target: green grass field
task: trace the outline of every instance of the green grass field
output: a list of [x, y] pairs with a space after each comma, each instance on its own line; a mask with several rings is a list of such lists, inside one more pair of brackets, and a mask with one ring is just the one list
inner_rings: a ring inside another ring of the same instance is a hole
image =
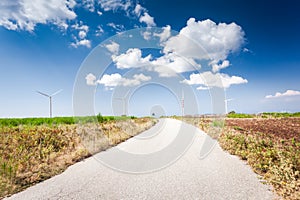
[[0, 118], [0, 126], [7, 126], [12, 127], [22, 125], [30, 125], [34, 126], [45, 125], [68, 125], [80, 123], [88, 123], [99, 122], [99, 123], [117, 120], [135, 119], [137, 117], [131, 116], [103, 116], [99, 114], [96, 116], [74, 117], [64, 117], [44, 118]]
[[267, 118], [279, 118], [296, 117], [300, 117], [300, 112], [293, 113], [289, 113], [285, 112], [284, 113], [274, 112], [264, 112], [257, 115], [255, 114], [249, 114], [239, 113], [231, 112], [227, 114], [228, 119], [229, 118], [252, 118], [256, 117]]

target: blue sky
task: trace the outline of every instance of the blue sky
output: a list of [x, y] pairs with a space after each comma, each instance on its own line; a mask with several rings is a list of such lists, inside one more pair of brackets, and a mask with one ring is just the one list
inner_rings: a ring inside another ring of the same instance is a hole
[[[161, 107], [167, 115], [181, 114], [181, 92], [173, 89], [174, 84], [189, 88], [185, 97], [186, 114], [212, 113], [212, 94], [215, 86], [226, 91], [226, 99], [233, 99], [228, 102], [228, 110], [234, 110], [238, 112], [255, 113], [265, 111], [286, 111], [295, 112], [300, 110], [300, 53], [299, 49], [300, 39], [300, 4], [297, 0], [277, 1], [265, 1], [213, 0], [209, 1], [195, 0], [152, 1], [148, 0], [139, 1], [129, 0], [86, 0], [82, 1], [66, 0], [37, 1], [25, 0], [9, 1], [5, 0], [0, 2], [0, 88], [1, 92], [0, 105], [0, 117], [18, 117], [49, 116], [48, 99], [37, 94], [36, 90], [51, 94], [60, 89], [64, 90], [53, 98], [53, 115], [58, 116], [72, 116], [74, 112], [74, 84], [80, 75], [80, 71], [94, 48], [106, 49], [112, 62], [100, 76], [86, 70], [82, 81], [95, 92], [92, 100], [87, 99], [86, 102], [92, 102], [92, 112], [107, 115], [124, 114], [124, 101], [113, 99], [119, 90], [135, 88], [129, 99], [127, 115], [149, 115], [155, 107]], [[128, 44], [128, 48], [119, 42], [115, 45], [111, 37], [118, 38], [122, 32], [128, 33], [128, 38], [132, 37], [127, 31], [135, 28], [144, 28], [140, 35], [133, 35], [133, 43], [141, 37], [147, 42], [158, 42], [161, 51], [141, 49], [135, 44]], [[186, 47], [183, 35], [200, 44], [208, 54], [201, 57], [201, 49]], [[215, 84], [212, 79], [221, 76], [222, 86]], [[155, 84], [160, 81], [165, 82], [166, 88]], [[172, 72], [176, 72], [181, 81], [171, 76]], [[200, 66], [199, 70], [191, 70], [191, 67]], [[89, 85], [86, 78], [90, 72], [90, 80]], [[165, 30], [165, 35], [155, 36]], [[142, 64], [148, 65], [145, 67], [134, 67]], [[151, 38], [147, 39], [147, 29]], [[138, 58], [133, 62], [128, 62], [133, 58]], [[104, 70], [99, 63], [99, 71]], [[224, 102], [221, 96], [219, 102]], [[155, 30], [155, 34], [149, 30]], [[172, 34], [168, 36], [170, 29]], [[85, 97], [83, 92], [83, 102]]]

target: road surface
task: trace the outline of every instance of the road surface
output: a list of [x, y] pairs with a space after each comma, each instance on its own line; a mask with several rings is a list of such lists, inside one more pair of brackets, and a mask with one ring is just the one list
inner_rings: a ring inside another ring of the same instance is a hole
[[162, 119], [158, 124], [149, 130], [119, 145], [76, 164], [70, 167], [63, 173], [38, 184], [8, 198], [24, 200], [29, 199], [91, 199], [215, 199], [274, 199], [275, 197], [269, 186], [262, 184], [255, 173], [253, 173], [249, 166], [238, 158], [223, 151], [214, 140], [209, 140], [207, 135], [200, 130], [192, 126], [177, 120], [171, 119]]

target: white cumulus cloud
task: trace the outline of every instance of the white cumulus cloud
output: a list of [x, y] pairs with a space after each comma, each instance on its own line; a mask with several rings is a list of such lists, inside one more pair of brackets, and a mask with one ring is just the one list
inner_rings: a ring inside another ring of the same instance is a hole
[[97, 83], [103, 85], [107, 88], [109, 88], [119, 86], [135, 86], [139, 85], [143, 82], [145, 82], [151, 80], [151, 78], [150, 76], [146, 76], [143, 74], [136, 74], [131, 78], [126, 78], [122, 77], [119, 73], [114, 73], [114, 74], [107, 75], [109, 74], [102, 75], [104, 76], [99, 80], [98, 79]]
[[291, 90], [287, 90], [287, 91], [282, 93], [278, 92], [275, 93], [275, 95], [268, 95], [264, 98], [270, 99], [271, 98], [276, 98], [287, 97], [296, 96], [300, 95], [300, 91]]
[[240, 84], [246, 83], [249, 82], [245, 79], [241, 77], [237, 76], [230, 76], [226, 74], [221, 73], [217, 73], [215, 74], [209, 71], [205, 72], [196, 74], [194, 73], [190, 75], [189, 80], [186, 79], [181, 82], [184, 83], [191, 85], [200, 85], [211, 88], [212, 87], [229, 88], [231, 85]]
[[112, 22], [108, 23], [107, 26], [108, 26], [119, 32], [125, 30], [125, 29], [124, 25], [120, 24], [116, 24]]
[[141, 50], [137, 48], [130, 48], [132, 49], [128, 49], [126, 53], [121, 54], [117, 56], [114, 56], [113, 54], [112, 58], [117, 67], [117, 68], [121, 69], [138, 68], [148, 64], [150, 64], [151, 56], [152, 55], [149, 55], [143, 58]]
[[192, 59], [184, 58], [171, 53], [167, 54], [154, 60], [151, 63], [153, 70], [154, 71], [158, 72], [159, 76], [162, 77], [170, 77], [175, 76], [180, 73], [191, 71], [194, 71], [196, 66], [198, 69], [202, 66], [198, 64]]
[[84, 39], [80, 40], [76, 40], [75, 42], [71, 43], [71, 46], [75, 47], [73, 48], [78, 48], [80, 46], [84, 46], [88, 48], [91, 48], [91, 41], [87, 39]]
[[108, 44], [105, 46], [108, 50], [109, 51], [114, 55], [117, 55], [119, 53], [119, 49], [120, 45], [117, 43], [113, 41], [109, 44]]
[[140, 4], [137, 4], [134, 10], [134, 13], [137, 14], [135, 15], [139, 17], [140, 16], [142, 11], [146, 11], [145, 10]]
[[244, 33], [241, 27], [234, 23], [227, 24], [225, 23], [221, 23], [217, 24], [211, 20], [197, 21], [193, 18], [190, 18], [187, 22], [187, 26], [180, 30], [179, 34], [175, 36], [170, 38], [166, 43], [164, 50], [165, 53], [174, 52], [185, 57], [190, 58], [197, 60], [210, 60], [221, 61], [226, 59], [229, 54], [238, 50], [239, 50], [244, 41]]
[[100, 84], [101, 84], [107, 87], [114, 87], [118, 85], [122, 80], [122, 76], [118, 73], [114, 73], [116, 74], [107, 75], [109, 74], [104, 74], [101, 79], [96, 82]]
[[139, 20], [141, 23], [145, 23], [148, 27], [152, 27], [156, 25], [154, 21], [154, 18], [150, 16], [146, 11], [139, 19]]
[[147, 10], [148, 9], [146, 9], [142, 6], [140, 4], [136, 4], [135, 9], [134, 7], [133, 14], [138, 18], [140, 23], [144, 23], [148, 26], [146, 27], [152, 27], [156, 25], [154, 21], [154, 17], [150, 16]]
[[88, 85], [92, 85], [90, 86], [96, 85], [96, 78], [97, 80], [96, 76], [91, 73], [90, 73], [85, 77], [86, 80], [86, 84]]
[[50, 0], [46, 1], [40, 0], [1, 0], [0, 5], [0, 25], [10, 30], [24, 30], [32, 32], [37, 24], [45, 24], [50, 23], [66, 28], [67, 24], [65, 21], [75, 19], [77, 16], [73, 9], [76, 4], [75, 0]]
[[142, 35], [145, 40], [150, 40], [152, 35], [152, 33], [148, 31], [143, 31], [145, 32], [141, 32]]
[[74, 30], [78, 32], [78, 37], [74, 37], [75, 42], [72, 42], [71, 45], [72, 46], [75, 48], [79, 47], [80, 46], [84, 46], [88, 48], [92, 47], [91, 46], [91, 41], [87, 39], [86, 38], [89, 31], [89, 26], [85, 25], [81, 22], [80, 22], [71, 26]]
[[80, 39], [84, 39], [87, 35], [87, 32], [83, 31], [79, 31], [78, 35]]
[[[144, 57], [142, 57], [142, 51], [139, 49], [130, 49], [125, 53], [118, 56], [113, 56], [112, 58], [118, 69], [126, 69], [139, 67], [149, 71], [154, 71], [158, 73], [160, 77], [172, 77], [179, 73], [190, 72], [200, 68], [203, 61], [207, 61], [208, 65], [212, 67], [212, 72], [217, 73], [215, 74], [206, 72], [202, 75], [210, 76], [208, 80], [210, 81], [208, 85], [228, 88], [234, 84], [247, 83], [247, 80], [237, 76], [230, 76], [226, 74], [218, 73], [221, 70], [230, 66], [230, 61], [227, 59], [228, 55], [240, 49], [244, 41], [244, 33], [241, 27], [234, 23], [227, 24], [225, 23], [221, 23], [217, 24], [211, 20], [197, 21], [193, 18], [190, 18], [187, 22], [186, 26], [180, 30], [179, 34], [175, 36], [171, 36], [171, 28], [169, 25], [163, 28], [161, 32], [152, 33], [147, 30], [141, 33], [146, 40], [150, 40], [152, 36], [159, 37], [163, 49], [161, 57], [153, 58], [151, 54]], [[217, 76], [222, 80], [221, 84], [212, 84], [211, 80], [215, 80]], [[139, 5], [136, 9], [136, 14], [144, 11]], [[141, 17], [145, 16], [145, 12], [141, 13]]]
[[112, 59], [118, 69], [140, 68], [144, 70], [157, 72], [160, 77], [170, 77], [175, 76], [179, 73], [181, 73], [195, 70], [195, 67], [198, 67], [198, 69], [202, 66], [198, 64], [192, 59], [184, 58], [171, 53], [152, 60], [152, 55], [150, 54], [144, 57], [142, 55], [142, 51], [137, 48], [130, 48], [125, 53], [118, 55], [112, 55]]
[[103, 12], [99, 11], [97, 11], [97, 14], [100, 16], [104, 15], [103, 14]]
[[94, 12], [95, 10], [95, 1], [93, 0], [82, 0], [81, 3], [82, 1], [82, 5], [83, 7], [91, 12]]
[[211, 63], [212, 67], [212, 71], [215, 72], [217, 72], [221, 70], [222, 69], [227, 68], [230, 64], [231, 63], [227, 60], [222, 61], [220, 64], [213, 62]]
[[76, 30], [88, 32], [89, 31], [89, 27], [87, 25], [83, 25], [83, 23], [81, 22], [79, 23], [77, 23], [71, 26], [72, 28]]
[[209, 90], [209, 87], [201, 86], [200, 86], [195, 89], [199, 90]]
[[121, 10], [129, 12], [128, 11], [128, 10], [130, 7], [132, 3], [131, 1], [117, 0], [98, 0], [99, 3], [104, 11], [114, 11]]
[[160, 42], [164, 42], [168, 39], [170, 38], [171, 34], [171, 26], [167, 25], [168, 26], [161, 28], [163, 29], [161, 33], [154, 33], [154, 36], [156, 36], [160, 38]]
[[146, 76], [143, 74], [136, 74], [132, 77], [134, 78], [132, 79], [123, 78], [123, 81], [120, 83], [124, 86], [134, 86], [139, 85], [143, 82], [145, 82], [151, 80], [151, 77], [150, 76]]

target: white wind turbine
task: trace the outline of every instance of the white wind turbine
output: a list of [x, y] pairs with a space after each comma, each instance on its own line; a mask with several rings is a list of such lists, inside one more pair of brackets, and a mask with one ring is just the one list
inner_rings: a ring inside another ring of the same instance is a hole
[[129, 98], [129, 92], [131, 91], [128, 91], [124, 97], [114, 97], [113, 99], [122, 101], [123, 103], [123, 115], [126, 116], [128, 115], [128, 100], [129, 102], [128, 96]]
[[184, 92], [182, 89], [182, 97], [181, 101], [182, 113], [182, 117], [184, 117]]
[[223, 100], [225, 101], [225, 114], [228, 114], [228, 102], [233, 100], [235, 99], [230, 98], [232, 99], [227, 99]]
[[63, 89], [59, 90], [54, 93], [50, 95], [44, 93], [39, 91], [35, 91], [38, 93], [49, 98], [50, 110], [50, 118], [52, 118], [52, 97], [56, 95], [62, 91], [62, 90]]

